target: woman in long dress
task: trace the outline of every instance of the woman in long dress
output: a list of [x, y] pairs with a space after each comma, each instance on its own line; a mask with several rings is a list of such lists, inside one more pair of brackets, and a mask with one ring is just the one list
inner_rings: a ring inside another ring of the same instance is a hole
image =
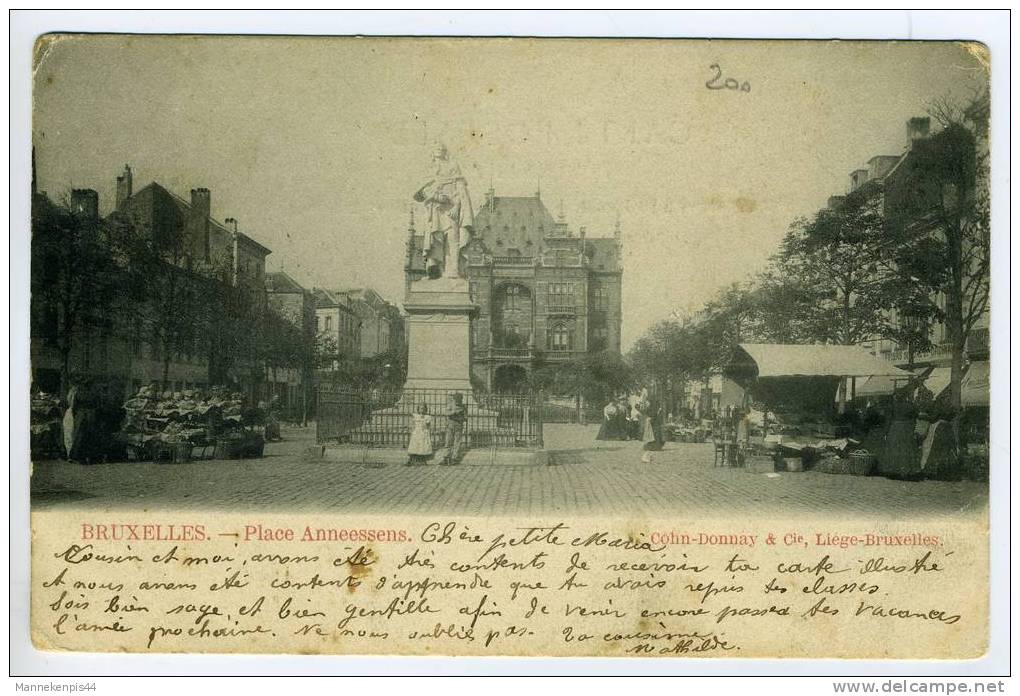
[[434, 452], [432, 444], [432, 418], [429, 414], [427, 404], [423, 402], [412, 417], [412, 427], [408, 449], [408, 460], [407, 465], [425, 465]]
[[619, 404], [614, 400], [610, 400], [603, 410], [603, 421], [596, 437], [597, 441], [613, 440], [618, 439], [618, 426]]
[[98, 414], [98, 407], [101, 400], [100, 395], [101, 387], [95, 382], [89, 381], [76, 391], [74, 398], [73, 415], [73, 430], [68, 460], [84, 464], [92, 464], [102, 461], [106, 444], [100, 430], [100, 422]]
[[641, 419], [640, 400], [637, 394], [631, 394], [628, 399], [628, 410], [625, 436], [627, 440], [639, 439], [641, 435], [640, 425]]
[[661, 451], [664, 446], [664, 440], [662, 426], [662, 405], [656, 394], [650, 397], [646, 396], [647, 402], [642, 438], [644, 451], [641, 461], [647, 463], [652, 463], [652, 452]]

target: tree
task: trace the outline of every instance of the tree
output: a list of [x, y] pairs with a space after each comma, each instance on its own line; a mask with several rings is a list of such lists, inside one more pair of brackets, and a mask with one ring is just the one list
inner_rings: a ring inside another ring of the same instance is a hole
[[325, 331], [321, 331], [316, 335], [315, 342], [315, 364], [318, 369], [332, 369], [334, 365], [339, 359], [339, 348], [335, 335], [331, 332]]
[[70, 380], [70, 356], [82, 340], [88, 340], [87, 331], [90, 326], [105, 326], [118, 289], [119, 272], [107, 228], [98, 218], [76, 210], [67, 204], [58, 206], [41, 196], [35, 196], [32, 207], [31, 274], [31, 313], [36, 322], [32, 331], [53, 341], [60, 357], [60, 394], [66, 394]]
[[264, 280], [241, 269], [235, 269], [233, 283], [225, 288], [231, 299], [228, 305], [231, 313], [229, 318], [233, 329], [232, 334], [233, 344], [232, 351], [235, 373], [247, 370], [249, 382], [255, 392], [265, 377], [270, 341], [266, 340], [270, 329], [271, 313], [268, 309]]
[[209, 324], [208, 305], [215, 300], [213, 279], [194, 266], [187, 252], [184, 228], [171, 228], [158, 235], [137, 229], [126, 216], [115, 212], [108, 220], [116, 252], [124, 270], [124, 281], [121, 287], [141, 315], [150, 343], [156, 350], [162, 366], [161, 383], [165, 387], [169, 379], [169, 367], [176, 355], [199, 355]]
[[311, 358], [307, 355], [310, 350], [303, 338], [301, 327], [296, 326], [272, 310], [266, 313], [265, 330], [263, 337], [265, 343], [264, 354], [267, 368], [273, 371], [275, 380], [275, 372], [279, 369], [291, 368], [301, 371], [309, 362]]
[[548, 364], [531, 372], [529, 378], [532, 388], [562, 395], [569, 395], [575, 398], [579, 421], [582, 400], [591, 403], [603, 404], [614, 396], [632, 387], [634, 383], [634, 374], [631, 367], [620, 354], [612, 351], [603, 351], [592, 353], [588, 353], [576, 359], [561, 363]]
[[658, 384], [666, 395], [666, 399], [672, 408], [677, 401], [683, 399], [689, 381], [699, 381], [707, 379], [709, 369], [712, 365], [712, 344], [708, 341], [702, 323], [683, 325], [675, 321], [664, 321], [655, 325], [637, 341], [629, 356], [637, 374], [644, 380]]
[[865, 186], [847, 195], [839, 205], [822, 209], [811, 219], [799, 219], [791, 226], [774, 261], [773, 277], [780, 274], [786, 279], [784, 300], [792, 301], [801, 337], [811, 342], [854, 345], [874, 337], [888, 335], [888, 311], [896, 301], [896, 288], [887, 269], [879, 263], [878, 252], [885, 240], [884, 218], [877, 197], [872, 194], [871, 187]]
[[394, 391], [402, 387], [406, 379], [406, 354], [399, 351], [387, 351], [374, 356], [340, 359], [332, 377], [353, 388], [363, 390], [375, 389]]
[[745, 321], [743, 332], [749, 342], [752, 338], [758, 342], [785, 344], [810, 343], [814, 341], [811, 328], [815, 318], [817, 292], [803, 277], [786, 273], [782, 267], [774, 263], [756, 278], [755, 300], [752, 323]]

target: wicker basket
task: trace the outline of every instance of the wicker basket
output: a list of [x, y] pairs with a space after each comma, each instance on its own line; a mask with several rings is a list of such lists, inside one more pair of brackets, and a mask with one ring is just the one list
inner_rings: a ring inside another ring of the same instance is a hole
[[859, 476], [866, 476], [871, 474], [874, 470], [877, 464], [877, 456], [861, 448], [850, 453], [847, 459], [849, 463], [849, 474]]
[[857, 450], [850, 453], [847, 458], [831, 459], [827, 458], [820, 461], [815, 468], [824, 473], [843, 475], [866, 476], [873, 472], [877, 463], [877, 457], [866, 450]]

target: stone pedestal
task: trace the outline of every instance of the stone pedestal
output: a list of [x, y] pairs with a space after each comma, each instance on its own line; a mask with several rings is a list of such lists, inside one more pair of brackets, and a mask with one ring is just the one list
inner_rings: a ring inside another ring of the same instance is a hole
[[431, 405], [436, 445], [441, 445], [446, 423], [443, 413], [447, 407], [445, 396], [452, 391], [462, 393], [467, 411], [463, 447], [478, 447], [494, 440], [498, 429], [498, 413], [481, 407], [474, 397], [470, 380], [470, 316], [478, 309], [470, 300], [468, 281], [458, 278], [441, 278], [413, 283], [406, 296], [404, 306], [408, 314], [408, 367], [407, 376], [399, 402], [390, 408], [373, 411], [369, 423], [360, 430], [360, 435], [371, 442], [392, 440], [392, 433], [410, 434], [412, 416], [420, 403], [425, 402]]
[[470, 316], [477, 309], [470, 299], [468, 281], [460, 278], [440, 279], [413, 282], [405, 298], [404, 307], [408, 314], [409, 346], [407, 378], [404, 387], [405, 391], [420, 389], [435, 389], [456, 390], [471, 393], [470, 372]]

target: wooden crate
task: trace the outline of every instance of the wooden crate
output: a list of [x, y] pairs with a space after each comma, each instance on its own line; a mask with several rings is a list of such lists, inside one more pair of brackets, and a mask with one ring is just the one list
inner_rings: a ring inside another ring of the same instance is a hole
[[775, 471], [775, 463], [774, 458], [770, 455], [748, 455], [745, 459], [745, 468], [752, 473], [771, 473]]

